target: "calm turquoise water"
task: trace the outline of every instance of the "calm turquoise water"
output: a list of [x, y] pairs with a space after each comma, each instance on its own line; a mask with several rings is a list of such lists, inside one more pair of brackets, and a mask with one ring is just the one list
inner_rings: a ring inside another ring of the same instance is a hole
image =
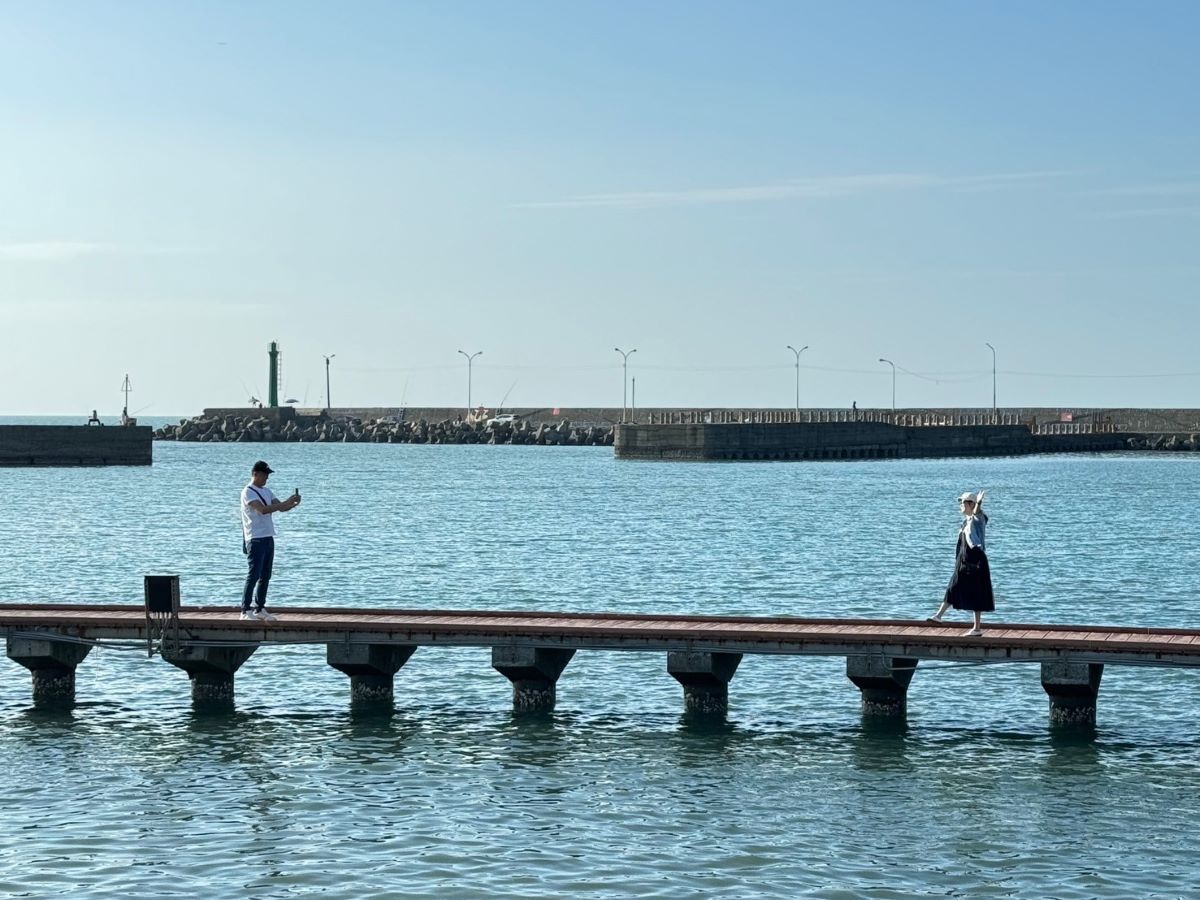
[[[236, 714], [193, 715], [185, 674], [143, 654], [96, 649], [78, 670], [78, 709], [66, 715], [32, 712], [26, 670], [0, 661], [0, 769], [6, 773], [0, 836], [0, 895], [247, 897], [524, 896], [898, 896], [1107, 897], [1194, 895], [1200, 876], [1195, 834], [1200, 792], [1200, 673], [1108, 667], [1101, 690], [1099, 730], [1092, 741], [1050, 732], [1036, 665], [918, 670], [906, 728], [865, 728], [841, 660], [746, 657], [732, 683], [729, 724], [702, 730], [681, 720], [681, 693], [659, 654], [580, 652], [559, 681], [559, 710], [543, 720], [514, 718], [508, 681], [490, 669], [487, 650], [421, 649], [398, 676], [395, 717], [351, 716], [346, 678], [325, 665], [321, 648], [265, 648], [239, 672]], [[242, 573], [236, 495], [254, 458], [269, 459], [277, 492], [302, 487], [304, 506], [280, 518], [275, 604], [837, 615], [924, 616], [935, 607], [951, 568], [959, 491], [987, 487], [1000, 619], [1028, 621], [1198, 625], [1195, 573], [1200, 556], [1190, 504], [1200, 486], [1200, 461], [1179, 457], [1054, 457], [958, 461], [708, 465], [616, 463], [608, 449], [349, 445], [166, 445], [150, 469], [0, 470], [0, 598], [7, 601], [139, 601], [143, 572], [181, 572], [185, 603], [236, 603]]]

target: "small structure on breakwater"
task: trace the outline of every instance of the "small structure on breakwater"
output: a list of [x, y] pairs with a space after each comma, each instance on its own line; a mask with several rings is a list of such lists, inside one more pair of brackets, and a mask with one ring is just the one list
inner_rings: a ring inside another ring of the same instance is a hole
[[8, 658], [32, 671], [34, 705], [61, 706], [75, 702], [75, 671], [94, 647], [142, 642], [190, 677], [193, 703], [229, 706], [233, 702], [235, 673], [260, 647], [324, 644], [327, 664], [349, 677], [351, 700], [360, 704], [394, 703], [393, 679], [421, 646], [488, 648], [492, 667], [512, 683], [514, 709], [546, 712], [556, 705], [558, 679], [577, 651], [610, 650], [662, 653], [667, 674], [681, 684], [687, 713], [723, 716], [728, 708], [729, 685], [745, 656], [768, 655], [844, 657], [846, 677], [861, 693], [861, 713], [871, 717], [903, 718], [918, 662], [943, 660], [958, 664], [1039, 663], [1041, 683], [1049, 699], [1050, 722], [1055, 725], [1094, 725], [1099, 687], [1105, 665], [1200, 668], [1200, 630], [1126, 627], [989, 623], [981, 636], [966, 636], [961, 625], [894, 620], [654, 615], [614, 613], [572, 613], [310, 608], [278, 609], [278, 622], [244, 622], [233, 608], [178, 607], [177, 594], [169, 618], [154, 619], [151, 605], [0, 605], [0, 629], [6, 634]]
[[119, 426], [85, 425], [0, 425], [0, 467], [15, 467], [136, 466], [151, 465], [153, 460], [153, 430], [148, 426], [126, 425]]

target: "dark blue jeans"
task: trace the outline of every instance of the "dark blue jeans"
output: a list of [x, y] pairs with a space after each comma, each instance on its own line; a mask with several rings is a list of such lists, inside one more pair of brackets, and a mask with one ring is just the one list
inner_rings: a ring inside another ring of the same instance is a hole
[[253, 595], [257, 584], [256, 606], [260, 609], [265, 606], [268, 587], [272, 573], [274, 552], [274, 537], [252, 539], [248, 546], [248, 572], [245, 583], [242, 601], [242, 611], [250, 610]]

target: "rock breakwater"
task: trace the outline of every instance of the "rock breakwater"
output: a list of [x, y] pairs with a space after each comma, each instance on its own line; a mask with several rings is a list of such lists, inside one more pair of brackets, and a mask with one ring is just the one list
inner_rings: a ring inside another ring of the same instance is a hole
[[535, 423], [526, 420], [474, 422], [457, 419], [432, 422], [422, 419], [408, 421], [389, 419], [362, 420], [353, 418], [343, 420], [324, 417], [295, 417], [282, 422], [267, 416], [200, 416], [183, 420], [177, 425], [165, 425], [154, 432], [154, 439], [193, 442], [317, 442], [528, 445], [561, 446], [612, 446], [614, 430], [610, 427], [573, 427], [566, 419], [555, 424]]
[[1179, 452], [1195, 452], [1200, 451], [1200, 437], [1194, 433], [1188, 434], [1152, 434], [1131, 436], [1127, 440], [1127, 445], [1131, 450], [1146, 451]]

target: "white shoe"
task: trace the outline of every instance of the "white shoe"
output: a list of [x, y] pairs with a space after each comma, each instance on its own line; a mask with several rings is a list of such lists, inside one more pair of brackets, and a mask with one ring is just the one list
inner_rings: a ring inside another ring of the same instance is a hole
[[982, 636], [982, 628], [974, 627], [965, 632], [965, 636]]
[[243, 610], [240, 616], [240, 620], [245, 621], [253, 621], [259, 619], [259, 614], [252, 609], [250, 610]]
[[261, 607], [256, 610], [256, 616], [261, 620], [271, 622], [278, 621], [278, 617], [269, 611], [265, 607]]

